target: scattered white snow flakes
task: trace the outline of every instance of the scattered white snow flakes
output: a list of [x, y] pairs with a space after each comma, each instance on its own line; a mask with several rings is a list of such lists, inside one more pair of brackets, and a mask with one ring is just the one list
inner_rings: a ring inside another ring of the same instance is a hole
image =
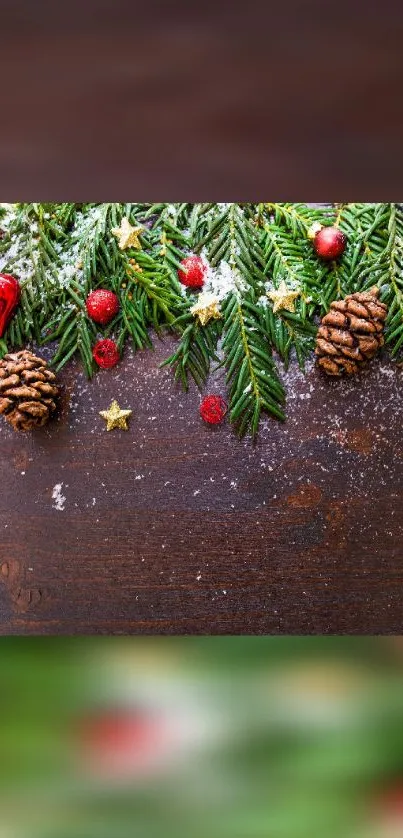
[[218, 267], [211, 266], [208, 262], [205, 253], [204, 256], [207, 269], [203, 288], [203, 292], [210, 293], [220, 301], [226, 297], [231, 293], [242, 293], [246, 288], [245, 283], [240, 274], [235, 270], [226, 262], [222, 261]]
[[63, 495], [62, 490], [63, 483], [59, 483], [54, 486], [52, 493], [52, 498], [54, 502], [51, 506], [58, 511], [63, 511], [65, 506], [66, 501], [66, 497]]

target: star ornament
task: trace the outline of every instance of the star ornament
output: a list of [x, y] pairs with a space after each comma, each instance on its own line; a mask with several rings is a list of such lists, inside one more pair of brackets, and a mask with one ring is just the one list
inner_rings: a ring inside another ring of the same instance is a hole
[[193, 315], [198, 318], [202, 326], [206, 325], [211, 319], [218, 319], [222, 317], [219, 307], [218, 299], [211, 293], [207, 292], [205, 293], [201, 293], [198, 298], [196, 303], [192, 306], [190, 310]]
[[137, 249], [141, 249], [141, 244], [139, 240], [139, 236], [143, 229], [142, 227], [133, 227], [125, 216], [121, 222], [120, 227], [113, 228], [112, 232], [118, 240], [119, 248], [122, 250], [132, 247]]
[[113, 400], [108, 410], [104, 411], [100, 411], [100, 415], [106, 422], [106, 430], [110, 431], [114, 429], [128, 430], [127, 420], [132, 415], [132, 410], [122, 410], [119, 406], [116, 400]]
[[287, 288], [285, 281], [282, 280], [278, 288], [266, 294], [273, 303], [273, 312], [275, 313], [280, 310], [286, 310], [293, 313], [295, 310], [295, 299], [300, 295], [300, 291], [293, 291]]

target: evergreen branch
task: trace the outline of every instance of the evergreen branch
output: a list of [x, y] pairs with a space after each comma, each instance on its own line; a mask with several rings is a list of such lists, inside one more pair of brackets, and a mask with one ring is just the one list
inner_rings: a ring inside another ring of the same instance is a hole
[[188, 389], [189, 376], [193, 379], [198, 387], [202, 389], [209, 374], [212, 361], [219, 361], [217, 354], [217, 344], [221, 329], [220, 321], [214, 320], [203, 326], [198, 322], [190, 312], [187, 312], [173, 324], [173, 328], [180, 332], [180, 339], [178, 347], [172, 355], [163, 362], [160, 366], [171, 366], [174, 371], [175, 380], [180, 381], [184, 389]]
[[179, 315], [183, 310], [185, 303], [178, 284], [178, 288], [172, 284], [170, 273], [165, 264], [161, 266], [151, 254], [139, 253], [136, 257], [136, 265], [127, 264], [127, 275], [130, 287], [137, 286], [142, 289], [148, 301], [148, 305], [144, 310], [146, 320], [158, 331], [161, 321], [169, 326], [173, 325]]
[[256, 436], [262, 409], [282, 421], [285, 417], [281, 406], [284, 402], [284, 391], [279, 379], [268, 341], [261, 310], [254, 303], [250, 297], [240, 300], [237, 294], [230, 294], [223, 307], [224, 329], [223, 348], [229, 388], [230, 406], [230, 420], [236, 424], [240, 437], [250, 430], [252, 437]]
[[31, 340], [39, 341], [42, 329], [51, 315], [57, 303], [57, 268], [59, 258], [54, 243], [58, 239], [63, 238], [63, 232], [51, 216], [45, 205], [31, 204], [18, 204], [16, 208], [6, 236], [0, 247], [0, 251], [3, 255], [3, 269], [19, 278], [21, 290], [21, 300], [19, 308], [4, 335], [4, 342], [18, 348]]
[[313, 279], [310, 290], [314, 303], [320, 306], [320, 314], [327, 312], [332, 301], [380, 283], [384, 269], [385, 250], [386, 246], [385, 229], [388, 223], [389, 204], [350, 204], [339, 205], [335, 222], [347, 236], [347, 247], [341, 259], [336, 262], [318, 264], [311, 248], [309, 259], [313, 273]]
[[266, 241], [265, 254], [265, 273], [271, 276], [274, 284], [277, 288], [281, 280], [286, 280], [291, 287], [300, 288], [304, 278], [306, 250], [303, 242], [297, 242], [292, 238], [289, 237], [284, 229], [274, 224], [267, 224], [265, 227]]
[[395, 356], [401, 349], [403, 345], [403, 214], [401, 205], [391, 204], [388, 231], [388, 239], [386, 251], [388, 260], [388, 281], [383, 291], [381, 298], [388, 306], [388, 314], [386, 326], [386, 344], [390, 345], [392, 356]]
[[[159, 334], [167, 327], [179, 336], [178, 348], [165, 363], [173, 367], [175, 376], [186, 388], [191, 377], [202, 387], [217, 356], [217, 340], [223, 335], [223, 357], [230, 393], [230, 417], [242, 435], [248, 430], [255, 436], [262, 410], [283, 419], [284, 394], [272, 356], [273, 349], [287, 365], [294, 350], [301, 367], [313, 348], [318, 318], [327, 310], [333, 300], [377, 284], [388, 307], [386, 341], [395, 355], [403, 346], [403, 208], [387, 203], [350, 203], [327, 207], [288, 203], [168, 204], [125, 203], [41, 204], [29, 203], [0, 208], [2, 235], [0, 239], [0, 270], [16, 275], [21, 285], [21, 303], [0, 342], [0, 353], [34, 340], [36, 344], [58, 341], [53, 363], [59, 369], [78, 353], [88, 376], [94, 373], [92, 350], [99, 333], [114, 337], [121, 352], [129, 339], [137, 350], [152, 346], [151, 328]], [[218, 288], [223, 319], [202, 327], [189, 311], [196, 295], [177, 281], [180, 262], [189, 251], [201, 252], [209, 263], [210, 288]], [[348, 245], [338, 263], [319, 262], [307, 235], [313, 221], [339, 226], [347, 235]], [[98, 287], [115, 291], [121, 307], [113, 321], [102, 331], [88, 318], [85, 305], [87, 295]], [[266, 294], [282, 282], [299, 292], [295, 312], [280, 310], [275, 313]], [[126, 217], [135, 226], [143, 227], [140, 235], [141, 249], [121, 250], [113, 229]]]
[[314, 222], [327, 223], [333, 223], [335, 216], [333, 207], [310, 207], [305, 204], [277, 203], [266, 203], [261, 206], [262, 223], [264, 219], [270, 222], [270, 216], [274, 217], [274, 221], [277, 226], [283, 226], [292, 234], [295, 239], [298, 236], [303, 238], [307, 236], [308, 231]]
[[274, 313], [271, 306], [267, 305], [264, 311], [265, 328], [271, 344], [288, 369], [292, 349], [294, 349], [300, 368], [303, 369], [307, 358], [314, 348], [317, 327], [306, 315], [282, 311]]

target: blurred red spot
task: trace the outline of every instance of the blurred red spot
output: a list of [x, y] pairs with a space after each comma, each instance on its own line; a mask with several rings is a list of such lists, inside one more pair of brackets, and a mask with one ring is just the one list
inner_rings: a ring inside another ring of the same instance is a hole
[[378, 809], [385, 815], [391, 817], [401, 816], [403, 819], [403, 782], [393, 786], [382, 793], [378, 799]]
[[107, 713], [84, 719], [79, 726], [80, 749], [83, 755], [85, 764], [93, 774], [98, 774], [116, 776], [136, 775], [149, 771], [151, 766], [157, 761], [161, 748], [166, 739], [165, 732], [165, 726], [160, 719], [140, 712]]

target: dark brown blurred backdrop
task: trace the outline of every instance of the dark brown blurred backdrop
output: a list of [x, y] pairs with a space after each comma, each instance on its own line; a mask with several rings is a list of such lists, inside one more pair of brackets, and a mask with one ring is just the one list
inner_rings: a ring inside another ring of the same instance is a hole
[[398, 199], [403, 139], [401, 107], [403, 4], [397, 0], [378, 2], [311, 2], [185, 3], [70, 0], [67, 4], [47, 1], [0, 0], [1, 66], [0, 176], [2, 200], [155, 200], [256, 200], [267, 196], [281, 200], [358, 199], [363, 200]]

